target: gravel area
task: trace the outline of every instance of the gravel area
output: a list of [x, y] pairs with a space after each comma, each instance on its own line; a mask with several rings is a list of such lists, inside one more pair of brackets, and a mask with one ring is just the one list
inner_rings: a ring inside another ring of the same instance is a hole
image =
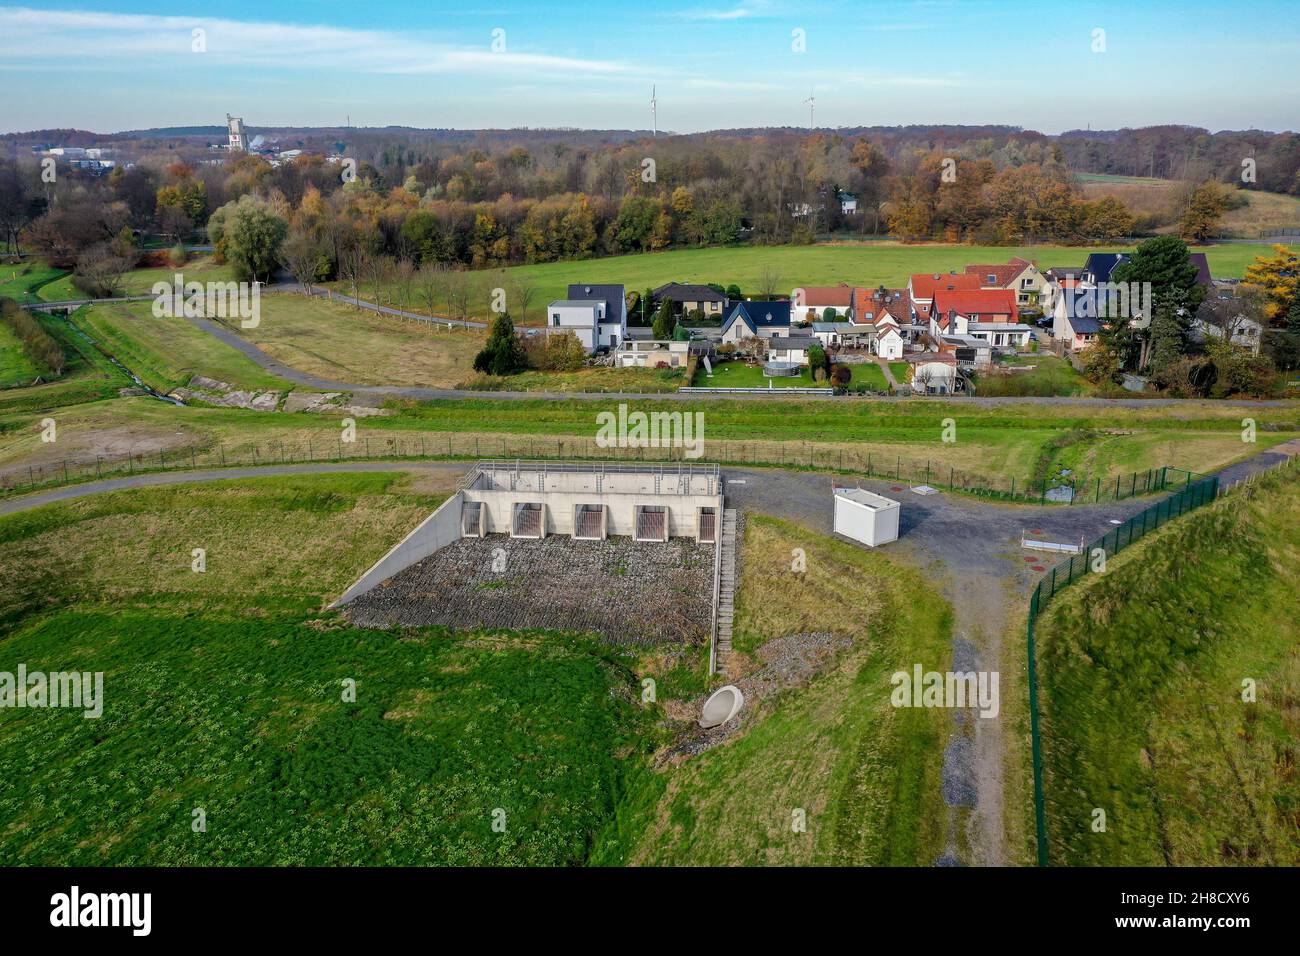
[[490, 535], [482, 539], [461, 539], [402, 571], [349, 604], [344, 613], [354, 624], [377, 627], [442, 625], [462, 629], [548, 629], [597, 634], [616, 643], [708, 642], [712, 607], [713, 547], [678, 538], [664, 544], [635, 543], [625, 536], [599, 541], [575, 541], [557, 535], [540, 540], [513, 539], [503, 535]]

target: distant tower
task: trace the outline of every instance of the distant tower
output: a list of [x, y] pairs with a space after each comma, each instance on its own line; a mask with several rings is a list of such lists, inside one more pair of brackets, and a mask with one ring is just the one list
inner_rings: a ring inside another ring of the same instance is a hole
[[657, 138], [657, 109], [656, 86], [652, 84], [652, 95], [650, 103], [652, 110], [652, 116], [653, 136]]
[[815, 99], [813, 91], [810, 91], [810, 96], [804, 102], [809, 106], [810, 112], [810, 131], [815, 128], [814, 120], [815, 106]]
[[230, 151], [246, 151], [247, 147], [243, 118], [227, 115], [229, 146]]

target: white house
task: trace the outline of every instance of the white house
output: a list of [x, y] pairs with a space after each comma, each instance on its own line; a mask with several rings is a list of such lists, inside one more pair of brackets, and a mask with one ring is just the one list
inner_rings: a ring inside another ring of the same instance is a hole
[[768, 341], [768, 347], [766, 361], [771, 362], [786, 362], [804, 365], [809, 363], [808, 353], [811, 348], [818, 344], [818, 340], [812, 336], [792, 335], [772, 337]]
[[[1264, 328], [1260, 323], [1244, 315], [1238, 315], [1232, 322], [1230, 329], [1229, 342], [1256, 355], [1260, 353]], [[1190, 329], [1191, 335], [1195, 340], [1203, 342], [1207, 336], [1222, 339], [1226, 330], [1213, 322], [1205, 322], [1198, 317], [1193, 319]]]
[[601, 348], [616, 348], [627, 337], [625, 292], [623, 285], [593, 285], [571, 284], [568, 289], [568, 298], [550, 303], [547, 312], [547, 328], [554, 330], [571, 331], [577, 336], [589, 353]]
[[615, 366], [620, 368], [633, 367], [641, 367], [656, 368], [662, 361], [670, 368], [683, 368], [688, 364], [690, 345], [689, 341], [665, 340], [626, 340], [613, 353]]
[[963, 389], [963, 381], [958, 370], [958, 363], [954, 356], [931, 352], [911, 354], [905, 359], [912, 367], [911, 387], [916, 394], [951, 394]]
[[757, 337], [768, 338], [791, 335], [791, 302], [779, 301], [739, 301], [721, 327], [721, 342], [735, 344], [746, 338]]
[[890, 318], [881, 321], [876, 327], [877, 334], [874, 345], [874, 353], [887, 360], [896, 360], [902, 358], [904, 345], [904, 339], [898, 324]]
[[1027, 346], [1031, 332], [1031, 326], [1020, 323], [972, 322], [968, 324], [967, 336], [982, 339], [994, 348], [1023, 349]]

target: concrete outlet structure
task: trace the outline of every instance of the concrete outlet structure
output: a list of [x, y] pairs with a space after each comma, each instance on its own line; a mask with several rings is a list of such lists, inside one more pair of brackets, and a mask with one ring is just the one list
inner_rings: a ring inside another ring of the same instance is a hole
[[373, 566], [331, 606], [341, 606], [459, 538], [503, 534], [526, 540], [561, 535], [581, 540], [603, 540], [610, 536], [625, 536], [649, 544], [686, 536], [704, 544], [716, 544], [724, 505], [723, 484], [718, 465], [484, 460], [472, 466], [455, 493]]

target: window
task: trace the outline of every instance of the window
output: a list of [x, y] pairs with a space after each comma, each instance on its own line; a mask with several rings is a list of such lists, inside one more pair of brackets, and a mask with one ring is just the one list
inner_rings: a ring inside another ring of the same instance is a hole
[[995, 274], [990, 274], [987, 276], [988, 284], [996, 284], [997, 278]]
[[553, 315], [553, 326], [560, 326], [560, 315], [557, 313]]

